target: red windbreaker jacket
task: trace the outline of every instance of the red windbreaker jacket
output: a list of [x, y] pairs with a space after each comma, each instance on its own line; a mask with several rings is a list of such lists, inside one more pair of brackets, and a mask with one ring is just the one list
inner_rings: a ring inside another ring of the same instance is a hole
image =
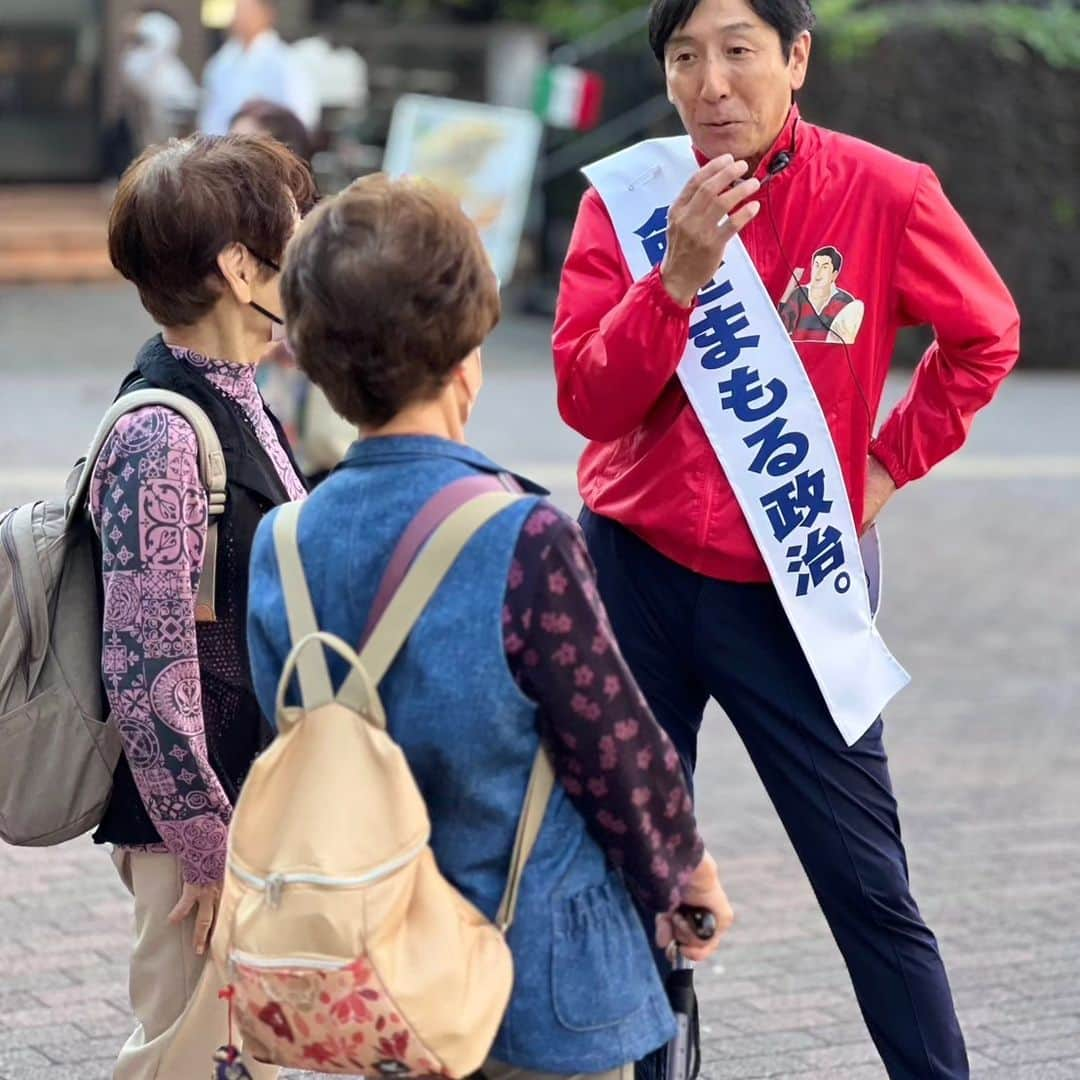
[[[989, 402], [1018, 357], [1019, 317], [1009, 292], [930, 170], [867, 143], [803, 122], [794, 107], [782, 132], [756, 173], [762, 179], [779, 152], [793, 154], [790, 164], [767, 183], [760, 196], [762, 210], [740, 235], [797, 346], [831, 429], [856, 521], [861, 521], [868, 452], [881, 462], [899, 486], [918, 478], [963, 444], [975, 413]], [[670, 559], [705, 576], [732, 581], [767, 581], [768, 574], [732, 490], [675, 373], [688, 340], [691, 312], [669, 296], [657, 270], [634, 284], [607, 212], [595, 189], [583, 197], [562, 276], [553, 340], [560, 412], [567, 423], [590, 440], [579, 467], [580, 491], [589, 509], [620, 522]], [[875, 437], [871, 437], [899, 327], [930, 323], [936, 333], [906, 396]]]

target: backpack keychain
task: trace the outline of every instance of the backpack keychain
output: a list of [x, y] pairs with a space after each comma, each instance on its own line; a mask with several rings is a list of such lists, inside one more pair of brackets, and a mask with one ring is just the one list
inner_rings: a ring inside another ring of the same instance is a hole
[[213, 1058], [215, 1069], [210, 1080], [252, 1080], [251, 1073], [241, 1059], [240, 1051], [233, 1042], [233, 1029], [232, 1008], [235, 991], [231, 986], [219, 992], [219, 998], [228, 1002], [229, 1019], [228, 1024], [229, 1043], [215, 1051]]
[[211, 1080], [252, 1080], [251, 1073], [240, 1058], [240, 1051], [232, 1044], [220, 1048], [214, 1053], [215, 1071], [212, 1076]]

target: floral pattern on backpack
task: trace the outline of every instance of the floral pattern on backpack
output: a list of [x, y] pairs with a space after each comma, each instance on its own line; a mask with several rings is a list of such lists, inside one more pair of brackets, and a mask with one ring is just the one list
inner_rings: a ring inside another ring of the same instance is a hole
[[243, 1034], [245, 1048], [254, 1058], [292, 1067], [337, 1074], [396, 1077], [448, 1075], [405, 1022], [367, 960], [362, 957], [349, 965], [332, 970], [308, 969], [299, 960], [296, 967], [257, 968], [233, 959], [231, 966], [237, 1023]]

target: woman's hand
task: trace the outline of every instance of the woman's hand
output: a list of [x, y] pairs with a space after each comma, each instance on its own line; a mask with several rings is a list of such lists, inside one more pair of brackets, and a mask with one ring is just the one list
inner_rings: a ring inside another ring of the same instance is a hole
[[168, 917], [169, 924], [180, 925], [194, 910], [195, 914], [195, 927], [193, 946], [197, 955], [202, 956], [206, 951], [213, 927], [222, 890], [221, 883], [199, 886], [184, 882], [181, 898]]
[[721, 937], [733, 923], [734, 915], [725, 892], [720, 882], [715, 860], [706, 852], [683, 892], [682, 904], [710, 912], [716, 920], [716, 931], [710, 939], [704, 940], [697, 937], [690, 921], [676, 911], [656, 917], [656, 945], [666, 951], [676, 944], [684, 958], [699, 963], [717, 950]]

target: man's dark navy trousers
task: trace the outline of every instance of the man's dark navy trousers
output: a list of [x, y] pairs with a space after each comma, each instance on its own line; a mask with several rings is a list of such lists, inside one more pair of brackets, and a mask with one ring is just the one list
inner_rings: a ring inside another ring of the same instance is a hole
[[772, 585], [728, 583], [706, 578], [672, 562], [617, 523], [584, 510], [581, 520], [603, 598], [622, 650], [653, 711], [674, 742], [689, 776], [695, 767], [698, 735], [706, 703], [714, 697], [736, 728], [799, 857], [847, 965], [866, 1024], [892, 1080], [966, 1080], [970, 1071], [947, 977], [934, 935], [925, 924], [913, 898], [879, 719], [855, 746], [848, 748], [833, 722]]

